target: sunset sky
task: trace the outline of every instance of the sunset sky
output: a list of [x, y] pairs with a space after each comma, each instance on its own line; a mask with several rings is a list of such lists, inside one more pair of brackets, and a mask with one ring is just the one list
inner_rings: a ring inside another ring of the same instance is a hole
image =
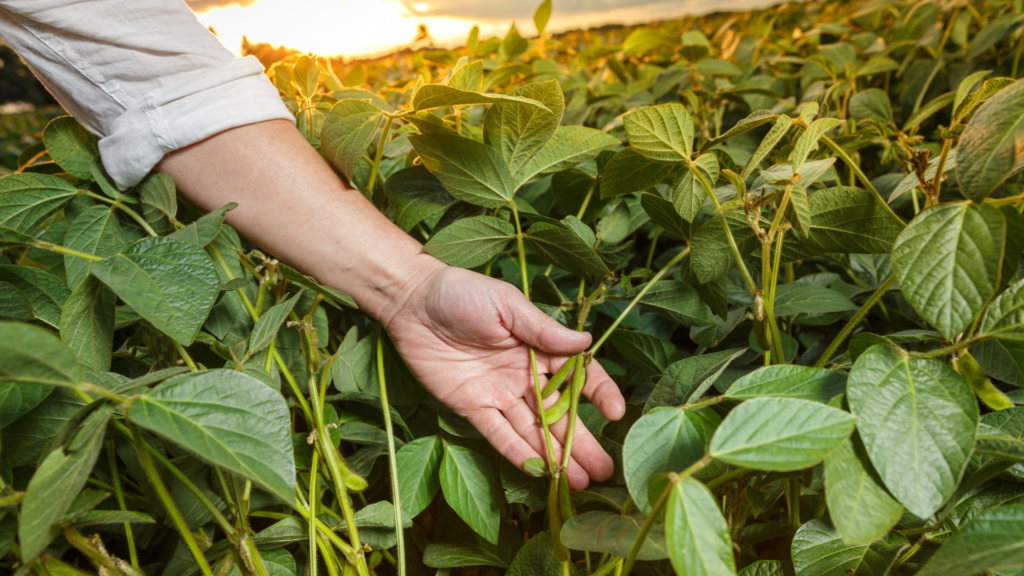
[[[286, 46], [323, 55], [357, 56], [378, 54], [409, 42], [414, 38], [418, 24], [425, 23], [438, 45], [453, 45], [463, 41], [474, 24], [481, 25], [481, 39], [494, 35], [503, 36], [514, 19], [522, 35], [529, 37], [536, 33], [531, 15], [541, 0], [186, 0], [203, 24], [214, 27], [228, 48], [237, 51], [243, 34], [253, 41]], [[554, 9], [548, 28], [549, 32], [614, 23], [637, 23], [716, 10], [734, 10], [769, 5], [773, 0], [554, 0]]]

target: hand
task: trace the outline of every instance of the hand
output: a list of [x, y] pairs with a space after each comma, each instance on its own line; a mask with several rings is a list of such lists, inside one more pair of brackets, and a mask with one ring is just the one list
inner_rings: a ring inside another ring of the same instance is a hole
[[[510, 284], [462, 269], [440, 265], [429, 267], [390, 316], [381, 320], [408, 366], [428, 391], [471, 423], [505, 457], [521, 469], [525, 460], [540, 457], [547, 461], [547, 448], [538, 415], [536, 396], [527, 346], [533, 345], [542, 387], [547, 381], [543, 373], [555, 373], [571, 355], [586, 349], [591, 341], [591, 335], [568, 329], [543, 313]], [[613, 461], [577, 417], [568, 480], [574, 490], [584, 489], [591, 479], [605, 481], [613, 474]], [[606, 418], [617, 421], [624, 413], [625, 403], [618, 388], [596, 361], [587, 367], [587, 380], [583, 392]], [[565, 417], [550, 427], [557, 460], [560, 464], [569, 419]], [[548, 407], [558, 398], [557, 392], [544, 400]]]

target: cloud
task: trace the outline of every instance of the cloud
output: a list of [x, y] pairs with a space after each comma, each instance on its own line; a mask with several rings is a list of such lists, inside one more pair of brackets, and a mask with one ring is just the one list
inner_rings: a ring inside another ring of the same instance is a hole
[[[468, 19], [530, 19], [540, 2], [524, 1], [484, 2], [478, 0], [401, 0], [407, 7], [411, 13], [417, 16], [444, 16]], [[556, 14], [561, 15], [601, 12], [618, 9], [663, 4], [669, 0], [559, 0], [556, 5]]]
[[258, 0], [185, 0], [187, 5], [195, 12], [200, 13], [208, 11], [212, 9], [230, 6], [248, 7]]

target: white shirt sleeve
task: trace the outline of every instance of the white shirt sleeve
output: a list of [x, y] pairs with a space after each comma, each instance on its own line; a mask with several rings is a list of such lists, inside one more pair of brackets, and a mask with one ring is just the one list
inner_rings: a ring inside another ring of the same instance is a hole
[[0, 0], [0, 36], [18, 52], [58, 101], [88, 129], [101, 137], [99, 146], [106, 171], [122, 189], [138, 183], [165, 154], [234, 127], [272, 119], [294, 119], [263, 72], [263, 67], [254, 57], [236, 58], [198, 21], [182, 0]]

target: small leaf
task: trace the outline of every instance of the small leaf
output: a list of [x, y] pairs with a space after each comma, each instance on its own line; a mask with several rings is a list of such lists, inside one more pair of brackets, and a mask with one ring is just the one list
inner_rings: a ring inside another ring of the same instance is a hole
[[859, 188], [838, 186], [814, 192], [809, 198], [812, 220], [808, 239], [804, 240], [797, 235], [785, 239], [782, 259], [786, 262], [826, 254], [887, 254], [893, 251], [893, 245], [904, 226], [890, 215], [871, 193]]
[[679, 165], [674, 163], [660, 162], [648, 159], [632, 148], [626, 148], [616, 153], [606, 166], [600, 180], [601, 198], [610, 198], [617, 195], [648, 189], [654, 186], [669, 176], [678, 169]]
[[92, 180], [90, 166], [93, 160], [99, 157], [99, 153], [97, 145], [98, 138], [89, 132], [70, 116], [61, 116], [49, 122], [43, 132], [43, 141], [51, 158], [66, 172], [77, 178], [84, 180]]
[[1024, 115], [1024, 81], [1018, 80], [995, 95], [979, 108], [960, 137], [958, 148], [957, 182], [963, 195], [974, 202], [980, 202], [991, 194], [1008, 178], [1024, 167], [1024, 155], [1022, 146]]
[[54, 334], [42, 328], [22, 323], [0, 322], [0, 384], [11, 383], [22, 385], [37, 385], [75, 387], [82, 382], [82, 372], [72, 352], [66, 348]]
[[372, 104], [361, 100], [342, 99], [334, 105], [324, 119], [321, 131], [321, 149], [325, 158], [351, 182], [357, 166], [370, 143], [382, 120], [381, 110]]
[[194, 222], [168, 236], [169, 238], [192, 244], [200, 247], [204, 247], [215, 239], [219, 234], [227, 212], [237, 207], [236, 203], [232, 202], [203, 216]]
[[445, 447], [445, 453], [440, 471], [440, 483], [447, 501], [463, 520], [475, 531], [490, 543], [497, 544], [500, 520], [500, 504], [498, 497], [500, 486], [498, 478], [490, 464], [479, 454], [467, 448], [450, 444]]
[[795, 232], [805, 239], [809, 236], [813, 219], [813, 215], [810, 206], [808, 196], [806, 190], [803, 186], [793, 185], [790, 190], [790, 198], [786, 208], [785, 215], [786, 219], [792, 226]]
[[471, 63], [468, 63], [456, 68], [448, 82], [449, 86], [465, 91], [478, 92], [482, 91], [483, 81], [483, 60], [477, 60]]
[[[65, 235], [63, 246], [88, 254], [103, 257], [111, 256], [123, 250], [128, 243], [121, 226], [111, 207], [103, 205], [88, 208], [75, 218]], [[73, 289], [79, 286], [89, 275], [90, 260], [66, 254], [64, 260], [68, 286]]]
[[502, 94], [488, 94], [462, 90], [441, 84], [427, 84], [418, 89], [412, 99], [413, 110], [420, 111], [452, 106], [463, 106], [481, 104], [506, 103], [518, 103], [540, 108], [552, 112], [542, 103], [533, 99]]
[[677, 406], [698, 401], [731, 363], [738, 360], [747, 352], [747, 348], [732, 348], [682, 359], [668, 366], [652, 391], [644, 408], [644, 414], [660, 406]]
[[1018, 342], [1024, 342], [1024, 279], [1015, 283], [1009, 287], [993, 301], [987, 312], [983, 323], [981, 333], [1002, 340]]
[[720, 511], [715, 497], [705, 485], [691, 478], [685, 478], [674, 487], [668, 501], [665, 520], [666, 543], [672, 564], [677, 574], [697, 576], [717, 576], [737, 573], [728, 524]]
[[299, 300], [298, 294], [278, 303], [262, 314], [256, 322], [249, 339], [248, 345], [250, 354], [255, 354], [271, 344], [277, 336], [278, 332]]
[[851, 98], [848, 105], [850, 116], [857, 121], [868, 120], [875, 120], [882, 123], [889, 123], [892, 119], [892, 110], [888, 95], [885, 91], [877, 88], [872, 88], [855, 93]]
[[790, 161], [794, 171], [798, 171], [802, 164], [808, 157], [810, 153], [817, 149], [820, 138], [828, 131], [843, 124], [845, 121], [834, 118], [821, 118], [810, 123], [804, 132], [796, 141], [792, 155], [790, 157]]
[[[537, 534], [532, 538], [519, 550], [507, 572], [507, 576], [548, 576], [560, 573], [561, 567], [555, 554], [550, 535], [544, 532]], [[542, 7], [546, 5], [550, 8], [551, 0], [546, 0]]]
[[[644, 296], [640, 303], [647, 307], [677, 323], [687, 326], [709, 326], [714, 325], [715, 321], [710, 309], [703, 301], [697, 291], [684, 282], [671, 280], [662, 280], [652, 287]], [[632, 299], [641, 288], [639, 287], [627, 294], [628, 298]]]
[[84, 282], [73, 291], [66, 302], [60, 318], [60, 333], [62, 341], [71, 349], [80, 363], [94, 372], [106, 372], [111, 368], [115, 315], [115, 305], [116, 299], [113, 292], [98, 280], [87, 276]]
[[385, 183], [385, 188], [395, 207], [393, 219], [396, 225], [404, 231], [409, 232], [420, 222], [441, 211], [445, 210], [457, 202], [456, 198], [449, 194], [439, 180], [424, 167], [420, 165], [399, 170], [389, 176]]
[[176, 189], [172, 178], [167, 173], [157, 173], [151, 175], [144, 180], [139, 189], [139, 193], [142, 206], [143, 217], [158, 234], [165, 234], [174, 228], [171, 222], [176, 216], [177, 208]]
[[843, 543], [849, 546], [866, 545], [883, 538], [902, 516], [903, 508], [885, 489], [872, 465], [857, 434], [843, 442], [838, 449], [826, 457], [824, 464], [825, 492], [830, 517], [842, 538]]
[[826, 519], [815, 519], [799, 528], [792, 541], [792, 556], [796, 573], [802, 576], [840, 576], [849, 574], [884, 575], [903, 547], [908, 545], [907, 538], [897, 532], [890, 532], [885, 538], [870, 545], [847, 546], [843, 542], [831, 522]]
[[764, 159], [786, 134], [792, 125], [792, 119], [784, 115], [780, 115], [775, 123], [768, 133], [762, 140], [741, 173], [741, 177], [745, 179], [756, 170]]
[[[639, 535], [641, 525], [644, 521], [643, 516], [633, 515], [627, 517], [607, 512], [586, 512], [567, 521], [562, 527], [561, 540], [570, 549], [613, 554], [624, 558], [628, 556]], [[644, 561], [662, 560], [669, 557], [665, 543], [664, 524], [656, 524], [642, 544], [637, 559]]]
[[645, 333], [621, 330], [617, 330], [609, 336], [609, 341], [621, 354], [634, 363], [659, 373], [663, 372], [668, 366], [674, 362], [677, 355], [676, 347], [670, 341]]
[[[695, 178], [693, 172], [688, 170], [679, 179], [672, 193], [673, 203], [676, 211], [688, 222], [693, 222], [697, 214], [712, 191], [707, 190], [699, 180]], [[716, 156], [709, 153], [698, 157], [694, 165], [702, 175], [713, 188], [719, 176], [720, 168]]]
[[356, 302], [347, 294], [331, 287], [321, 285], [314, 279], [301, 273], [286, 265], [282, 264], [277, 267], [283, 278], [301, 287], [321, 295], [325, 297], [327, 301], [338, 307], [343, 305], [350, 308], [358, 309]]
[[0, 178], [0, 226], [24, 233], [32, 233], [53, 214], [78, 195], [78, 191], [66, 181], [50, 175], [24, 173], [14, 174]]
[[501, 252], [515, 235], [515, 229], [511, 223], [489, 216], [478, 216], [459, 220], [433, 235], [424, 247], [424, 251], [452, 266], [464, 268], [474, 268], [482, 265]]
[[59, 327], [60, 317], [64, 304], [70, 295], [70, 291], [60, 279], [40, 269], [26, 266], [6, 266], [0, 265], [0, 282], [13, 286], [27, 299], [36, 318], [55, 328]]
[[779, 365], [761, 368], [736, 380], [724, 395], [730, 398], [744, 400], [760, 397], [774, 397], [795, 398], [825, 403], [845, 391], [847, 378], [843, 372], [803, 366]]
[[1024, 505], [1013, 505], [994, 508], [983, 513], [973, 519], [962, 529], [954, 534], [928, 561], [918, 574], [922, 576], [951, 576], [972, 575], [984, 572], [994, 572], [1003, 569], [1017, 568], [1024, 565]]
[[700, 148], [701, 153], [738, 135], [754, 129], [779, 117], [770, 110], [757, 110], [738, 122], [735, 126], [716, 138], [710, 138], [703, 143]]
[[684, 105], [676, 103], [672, 103], [641, 108], [628, 113], [623, 118], [623, 123], [632, 148], [641, 154], [653, 160], [672, 162], [689, 160], [692, 148], [694, 129], [692, 120]]
[[730, 464], [764, 470], [786, 471], [807, 468], [816, 464], [837, 448], [853, 431], [856, 419], [844, 411], [807, 400], [788, 398], [759, 398], [745, 402], [730, 412], [719, 427], [712, 439], [709, 451], [714, 458]]
[[208, 370], [174, 377], [136, 399], [128, 412], [128, 419], [135, 424], [151, 431], [193, 453], [206, 461], [250, 480], [289, 504], [295, 500], [295, 468], [290, 435], [290, 419], [287, 404], [281, 395], [256, 379], [234, 370]]
[[789, 316], [800, 313], [813, 314], [849, 311], [857, 308], [852, 302], [837, 292], [822, 286], [801, 282], [778, 285], [774, 300], [773, 312], [778, 316]]
[[402, 512], [410, 517], [416, 517], [430, 504], [440, 487], [439, 474], [443, 457], [443, 444], [437, 436], [427, 436], [406, 444], [397, 453], [397, 466], [399, 482], [399, 491]]
[[693, 232], [691, 223], [684, 220], [675, 209], [672, 203], [659, 195], [645, 192], [641, 196], [641, 206], [652, 222], [673, 234], [685, 240], [689, 240]]
[[545, 260], [565, 270], [579, 274], [589, 274], [597, 276], [603, 276], [610, 273], [609, 269], [590, 245], [578, 235], [566, 226], [538, 222], [533, 224], [527, 232], [526, 237], [533, 249]]
[[436, 133], [410, 136], [410, 141], [426, 167], [435, 175], [453, 196], [471, 204], [491, 208], [507, 205], [512, 200], [515, 191], [511, 175], [505, 162], [499, 153], [490, 147], [465, 137], [452, 134]]
[[706, 432], [700, 416], [690, 411], [666, 407], [657, 408], [640, 418], [630, 430], [623, 445], [623, 467], [627, 486], [639, 510], [649, 514], [652, 504], [648, 497], [648, 484], [656, 474], [681, 471], [703, 457], [706, 443]]
[[[705, 222], [694, 234], [691, 244], [690, 266], [698, 281], [704, 285], [723, 277], [737, 265], [725, 233], [721, 217], [717, 216]], [[754, 232], [748, 224], [743, 214], [736, 211], [723, 212], [741, 256], [747, 256], [757, 248], [760, 244]]]

